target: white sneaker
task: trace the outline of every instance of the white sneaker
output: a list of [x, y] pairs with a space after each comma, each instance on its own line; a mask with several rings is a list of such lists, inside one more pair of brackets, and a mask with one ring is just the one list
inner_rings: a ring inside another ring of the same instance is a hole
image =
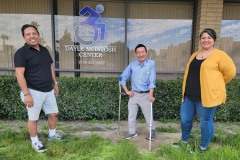
[[61, 140], [61, 135], [57, 133], [53, 136], [48, 136], [48, 140]]
[[32, 143], [32, 147], [38, 152], [45, 152], [46, 150], [46, 149], [43, 145], [41, 141], [39, 141], [35, 143]]

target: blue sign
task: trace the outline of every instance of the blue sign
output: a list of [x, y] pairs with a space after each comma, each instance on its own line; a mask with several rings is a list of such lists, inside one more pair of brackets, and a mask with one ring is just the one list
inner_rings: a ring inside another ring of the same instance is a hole
[[95, 10], [88, 6], [85, 6], [81, 11], [80, 9], [79, 15], [80, 17], [88, 14], [88, 18], [87, 16], [83, 21], [80, 21], [75, 27], [75, 37], [78, 42], [85, 45], [90, 45], [94, 44], [100, 37], [100, 40], [104, 40], [105, 36], [105, 32], [106, 24], [98, 22], [101, 17], [100, 12], [101, 14], [104, 10], [104, 7], [100, 4], [99, 3], [96, 7], [96, 10]]

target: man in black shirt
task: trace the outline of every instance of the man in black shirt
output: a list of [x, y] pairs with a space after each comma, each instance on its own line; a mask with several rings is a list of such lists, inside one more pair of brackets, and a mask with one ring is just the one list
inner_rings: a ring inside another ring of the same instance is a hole
[[[44, 152], [46, 149], [42, 143], [38, 138], [37, 131], [37, 122], [39, 118], [40, 111], [43, 110], [46, 115], [48, 115], [49, 133], [48, 139], [61, 139], [61, 137], [56, 131], [57, 117], [59, 112], [55, 97], [59, 92], [58, 84], [57, 83], [54, 69], [52, 66], [53, 61], [47, 49], [39, 44], [40, 35], [36, 27], [32, 25], [24, 24], [21, 29], [23, 38], [26, 42], [24, 46], [17, 50], [14, 57], [15, 68], [18, 84], [21, 90], [21, 94], [20, 95], [22, 100], [25, 104], [28, 112], [28, 128], [32, 143], [32, 147], [38, 152]], [[54, 84], [54, 89], [52, 88]]]

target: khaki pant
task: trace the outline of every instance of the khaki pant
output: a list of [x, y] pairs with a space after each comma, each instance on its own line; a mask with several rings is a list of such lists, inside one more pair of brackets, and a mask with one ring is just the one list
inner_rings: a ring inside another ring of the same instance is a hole
[[[128, 120], [129, 134], [135, 134], [136, 132], [136, 120], [139, 107], [140, 107], [143, 114], [147, 123], [148, 131], [150, 131], [150, 117], [151, 103], [149, 99], [149, 93], [140, 93], [134, 92], [134, 96], [129, 98], [128, 105]], [[153, 116], [152, 114], [151, 121], [152, 123], [151, 130], [155, 130], [155, 125], [153, 120]]]

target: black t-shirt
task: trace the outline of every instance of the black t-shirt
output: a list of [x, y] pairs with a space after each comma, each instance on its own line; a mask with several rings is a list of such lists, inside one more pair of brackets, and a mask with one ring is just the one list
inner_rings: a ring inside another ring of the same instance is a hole
[[51, 65], [53, 61], [47, 49], [44, 47], [40, 45], [40, 51], [37, 50], [33, 48], [27, 44], [25, 44], [25, 45], [16, 51], [14, 58], [15, 67], [24, 67], [25, 69], [24, 75], [27, 83], [28, 88], [34, 89], [35, 90], [44, 92], [48, 92], [52, 90], [52, 80]]
[[201, 101], [201, 96], [200, 79], [200, 69], [202, 62], [206, 59], [201, 60], [197, 60], [196, 57], [195, 57], [190, 64], [189, 69], [189, 70], [186, 82], [186, 86], [184, 95], [188, 97], [190, 99], [194, 101]]

